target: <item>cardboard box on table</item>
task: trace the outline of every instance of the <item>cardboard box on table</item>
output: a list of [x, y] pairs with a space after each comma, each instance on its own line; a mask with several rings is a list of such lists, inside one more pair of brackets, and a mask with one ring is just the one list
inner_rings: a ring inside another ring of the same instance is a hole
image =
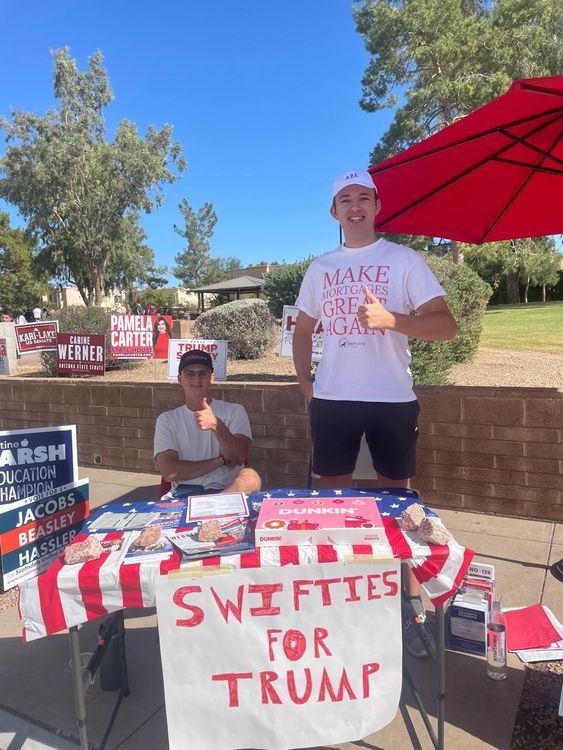
[[486, 629], [494, 593], [495, 570], [494, 566], [477, 562], [472, 562], [458, 592], [452, 601], [447, 613], [447, 625], [449, 637], [449, 647], [455, 650], [482, 655], [486, 654]]
[[304, 544], [318, 545], [327, 544], [378, 544], [386, 541], [382, 520], [374, 497], [369, 496], [347, 497], [288, 497], [286, 498], [264, 498], [261, 507], [256, 527], [256, 546], [278, 546]]

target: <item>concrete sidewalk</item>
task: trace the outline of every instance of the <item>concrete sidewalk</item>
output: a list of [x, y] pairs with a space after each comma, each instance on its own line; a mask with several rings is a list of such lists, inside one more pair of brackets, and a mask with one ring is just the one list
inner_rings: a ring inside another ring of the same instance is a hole
[[[0, 612], [0, 662], [2, 666], [0, 685], [0, 750], [66, 750], [77, 745], [77, 734], [69, 661], [69, 643], [66, 631], [28, 644], [22, 643], [17, 606]], [[563, 585], [550, 575], [549, 566], [563, 556], [563, 524], [441, 510], [439, 515], [458, 542], [476, 551], [476, 559], [495, 564], [498, 590], [503, 594], [503, 606], [523, 606], [543, 601], [563, 623]], [[525, 675], [524, 665], [514, 655], [509, 655], [509, 675], [506, 681], [498, 683], [486, 678], [484, 658], [448, 651], [446, 655], [446, 747], [479, 750], [483, 748], [509, 749]], [[111, 750], [167, 750], [168, 745], [158, 638], [154, 612], [145, 610], [126, 610], [128, 668], [131, 696], [123, 700], [107, 746]], [[155, 475], [112, 471], [105, 469], [80, 469], [80, 477], [90, 477], [92, 508], [114, 500], [151, 500], [157, 497], [159, 482]], [[400, 710], [391, 725], [358, 743], [372, 750], [407, 750], [413, 746], [430, 750], [432, 746], [406, 685]], [[98, 677], [87, 697], [88, 735], [92, 748], [99, 748], [117, 693], [101, 691]], [[433, 664], [409, 659], [409, 666], [433, 719]], [[94, 651], [97, 641], [98, 620], [81, 627], [81, 651]], [[412, 744], [408, 729], [411, 724], [417, 732], [421, 745]], [[352, 750], [352, 742], [339, 746], [344, 750]]]

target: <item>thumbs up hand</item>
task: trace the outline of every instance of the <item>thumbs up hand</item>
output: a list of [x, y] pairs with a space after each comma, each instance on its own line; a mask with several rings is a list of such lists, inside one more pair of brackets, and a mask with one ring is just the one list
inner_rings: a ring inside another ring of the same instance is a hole
[[197, 427], [202, 430], [215, 430], [217, 426], [217, 419], [210, 405], [205, 397], [202, 400], [200, 410], [194, 412], [194, 417]]
[[377, 297], [372, 294], [367, 287], [363, 287], [366, 300], [358, 309], [357, 317], [361, 325], [368, 329], [383, 329], [392, 328], [394, 323], [394, 315], [383, 306]]

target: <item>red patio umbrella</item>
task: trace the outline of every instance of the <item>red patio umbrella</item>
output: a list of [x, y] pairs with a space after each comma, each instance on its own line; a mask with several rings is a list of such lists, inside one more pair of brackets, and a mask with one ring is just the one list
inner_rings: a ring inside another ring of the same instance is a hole
[[376, 221], [376, 230], [383, 232], [425, 235], [477, 244], [490, 241], [563, 233], [563, 76], [516, 80], [506, 93], [432, 136], [389, 159], [369, 169], [381, 197], [382, 209]]

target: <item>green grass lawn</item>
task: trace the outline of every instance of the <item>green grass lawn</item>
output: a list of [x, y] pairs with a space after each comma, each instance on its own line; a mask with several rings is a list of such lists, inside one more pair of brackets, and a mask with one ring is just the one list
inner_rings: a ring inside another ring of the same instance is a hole
[[487, 308], [483, 323], [483, 330], [480, 341], [480, 346], [501, 349], [521, 351], [543, 351], [557, 353], [563, 353], [563, 302], [558, 302], [524, 304], [516, 305], [501, 305]]

